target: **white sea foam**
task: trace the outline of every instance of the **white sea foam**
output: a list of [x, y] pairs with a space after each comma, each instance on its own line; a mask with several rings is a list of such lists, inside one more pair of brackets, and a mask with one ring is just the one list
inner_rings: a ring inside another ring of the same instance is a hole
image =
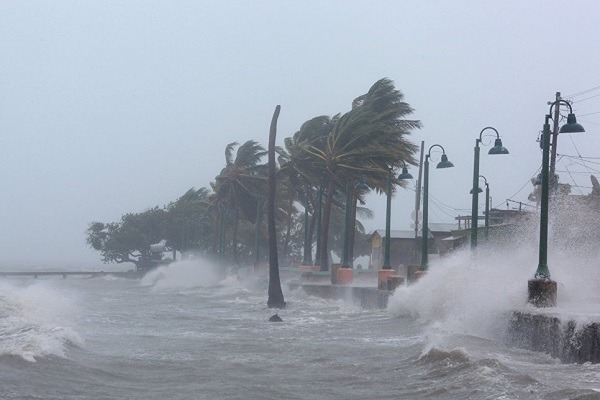
[[64, 357], [67, 343], [82, 345], [83, 341], [73, 327], [78, 311], [74, 300], [54, 290], [41, 281], [25, 287], [14, 286], [7, 282], [0, 282], [0, 355], [10, 355], [19, 356], [26, 360], [34, 362], [37, 358], [52, 355]]

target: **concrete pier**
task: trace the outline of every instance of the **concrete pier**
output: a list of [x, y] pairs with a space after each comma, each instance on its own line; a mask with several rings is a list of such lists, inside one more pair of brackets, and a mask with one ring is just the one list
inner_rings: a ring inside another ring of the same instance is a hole
[[84, 276], [95, 277], [111, 275], [113, 276], [125, 278], [141, 278], [144, 274], [131, 270], [129, 271], [121, 272], [117, 271], [113, 272], [97, 271], [26, 271], [4, 272], [0, 272], [0, 277], [24, 277], [29, 276], [35, 279], [44, 276], [62, 276], [64, 280], [69, 276]]

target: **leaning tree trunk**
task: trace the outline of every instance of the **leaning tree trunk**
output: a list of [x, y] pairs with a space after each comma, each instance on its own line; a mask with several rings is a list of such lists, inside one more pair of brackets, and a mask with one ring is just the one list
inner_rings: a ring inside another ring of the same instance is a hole
[[357, 204], [358, 200], [357, 196], [353, 194], [352, 202], [351, 200], [350, 205], [351, 209], [350, 220], [349, 239], [348, 246], [349, 244], [348, 255], [349, 255], [348, 260], [350, 268], [354, 268], [354, 254], [356, 227], [356, 222]]
[[289, 253], [290, 241], [293, 220], [293, 214], [292, 209], [294, 200], [293, 191], [290, 187], [289, 193], [289, 197], [287, 206], [286, 227], [286, 232], [284, 236], [284, 242], [283, 246], [282, 251], [284, 255], [284, 263], [288, 258]]
[[233, 231], [232, 236], [233, 248], [232, 248], [234, 263], [235, 267], [239, 265], [238, 245], [238, 240], [239, 218], [239, 209], [236, 204], [234, 211]]
[[268, 179], [269, 183], [267, 213], [269, 242], [269, 275], [268, 298], [267, 304], [269, 308], [285, 308], [286, 304], [281, 287], [279, 272], [275, 218], [276, 182], [275, 153], [275, 145], [277, 121], [280, 111], [280, 105], [277, 105], [272, 118], [270, 129], [268, 149]]
[[333, 200], [334, 182], [334, 178], [332, 174], [329, 178], [329, 181], [326, 195], [326, 199], [323, 211], [323, 216], [321, 237], [320, 256], [320, 271], [329, 271], [329, 262], [330, 256], [328, 248], [329, 225]]

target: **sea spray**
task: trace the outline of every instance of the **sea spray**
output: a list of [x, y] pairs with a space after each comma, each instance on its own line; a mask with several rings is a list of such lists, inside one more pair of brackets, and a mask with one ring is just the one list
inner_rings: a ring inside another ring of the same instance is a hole
[[450, 333], [470, 334], [485, 337], [494, 336], [499, 323], [505, 318], [504, 314], [509, 310], [523, 307], [526, 301], [526, 282], [535, 269], [531, 266], [533, 262], [527, 251], [514, 251], [508, 256], [498, 257], [496, 253], [480, 251], [476, 261], [472, 259], [470, 251], [462, 250], [431, 264], [430, 269], [418, 282], [410, 286], [398, 288], [389, 301], [389, 310], [398, 315], [412, 315], [433, 326], [437, 326]]
[[73, 327], [75, 319], [79, 312], [74, 299], [68, 297], [63, 293], [59, 293], [43, 281], [22, 287], [13, 285], [7, 282], [0, 282], [0, 356], [5, 355], [19, 356], [28, 361], [34, 362], [37, 358], [51, 355], [65, 357], [68, 343], [82, 346], [83, 340]]
[[[503, 340], [507, 324], [512, 311], [532, 308], [527, 303], [527, 281], [533, 277], [538, 263], [537, 242], [516, 236], [512, 241], [501, 246], [491, 247], [481, 244], [474, 257], [469, 249], [463, 249], [431, 263], [427, 274], [411, 286], [398, 288], [389, 300], [389, 310], [396, 315], [411, 315], [429, 325], [428, 333], [431, 341], [443, 341], [437, 335], [444, 336], [459, 334]], [[600, 294], [597, 289], [600, 278], [600, 265], [597, 252], [581, 252], [571, 242], [569, 246], [555, 246], [549, 249], [549, 261], [552, 278], [558, 282], [558, 307], [540, 312], [550, 312], [571, 318], [576, 315], [582, 323], [589, 320], [590, 315], [600, 315]]]
[[208, 261], [201, 259], [195, 259], [191, 260], [185, 260], [171, 263], [167, 266], [159, 267], [149, 272], [141, 279], [141, 286], [152, 286], [154, 290], [174, 290], [187, 289], [212, 286], [220, 282], [223, 278], [224, 274], [220, 274], [216, 266]]

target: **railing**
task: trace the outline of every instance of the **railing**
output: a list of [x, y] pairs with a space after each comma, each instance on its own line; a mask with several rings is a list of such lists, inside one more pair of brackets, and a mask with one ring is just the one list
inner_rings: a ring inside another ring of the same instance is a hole
[[94, 277], [111, 275], [112, 276], [128, 278], [136, 278], [142, 276], [135, 271], [119, 272], [91, 271], [20, 271], [16, 272], [0, 272], [0, 277], [21, 276], [30, 276], [36, 279], [40, 276], [62, 276], [65, 280], [69, 275], [74, 276], [87, 276]]

